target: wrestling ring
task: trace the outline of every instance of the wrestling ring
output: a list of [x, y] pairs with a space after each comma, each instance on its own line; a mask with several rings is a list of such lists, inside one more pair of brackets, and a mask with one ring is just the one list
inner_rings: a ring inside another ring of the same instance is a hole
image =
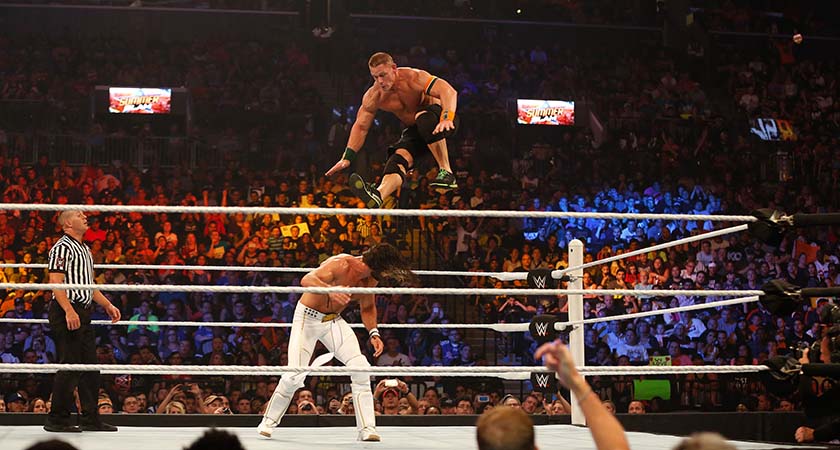
[[[753, 290], [582, 289], [583, 269], [696, 241], [748, 230], [758, 234], [793, 225], [795, 216], [751, 216], [497, 211], [413, 210], [374, 210], [360, 209], [78, 205], [0, 204], [1, 209], [24, 211], [94, 210], [99, 212], [293, 214], [456, 217], [653, 219], [745, 223], [583, 264], [584, 244], [577, 239], [569, 244], [569, 265], [568, 269], [518, 272], [415, 271], [420, 276], [490, 277], [501, 281], [527, 280], [529, 288], [478, 289], [472, 288], [318, 288], [294, 286], [148, 285], [131, 284], [73, 285], [72, 289], [99, 289], [105, 292], [193, 292], [227, 294], [288, 294], [345, 292], [350, 294], [450, 296], [501, 295], [567, 296], [569, 309], [568, 321], [541, 315], [526, 323], [462, 324], [379, 324], [379, 328], [485, 329], [500, 333], [529, 333], [536, 339], [548, 340], [567, 332], [569, 347], [583, 376], [756, 373], [770, 370], [764, 365], [587, 367], [584, 363], [584, 325], [755, 302], [778, 293]], [[44, 414], [0, 414], [0, 441], [3, 449], [22, 449], [39, 440], [58, 437], [82, 449], [145, 448], [182, 449], [212, 425], [237, 433], [245, 448], [330, 448], [435, 449], [476, 448], [474, 422], [477, 416], [377, 416], [382, 443], [357, 443], [354, 432], [341, 428], [353, 426], [353, 416], [286, 416], [271, 441], [259, 438], [255, 430], [260, 415], [174, 415], [117, 414], [104, 416], [106, 421], [121, 427], [118, 433], [48, 434], [41, 429]], [[0, 364], [3, 378], [17, 374], [52, 373], [58, 370], [97, 370], [104, 374], [135, 375], [224, 376], [238, 375], [268, 377], [290, 372], [334, 377], [362, 371], [376, 377], [490, 377], [531, 382], [535, 386], [552, 375], [543, 366], [421, 367], [374, 367], [363, 369], [339, 366], [143, 365], [100, 364], [15, 364]], [[618, 417], [628, 430], [628, 439], [633, 449], [671, 449], [684, 435], [701, 430], [722, 432], [739, 449], [779, 449], [779, 445], [754, 441], [781, 440], [781, 429], [791, 437], [790, 427], [802, 421], [799, 413], [676, 413]], [[583, 295], [620, 295], [653, 297], [681, 295], [716, 298], [706, 303], [583, 320]], [[535, 416], [537, 445], [541, 448], [587, 449], [595, 447], [575, 398], [571, 397], [572, 415]], [[258, 267], [254, 266], [126, 265], [96, 265], [97, 270], [184, 270], [304, 273], [313, 268]], [[119, 326], [289, 328], [291, 323], [168, 321], [121, 321], [113, 324], [109, 321], [93, 321], [94, 325]], [[71, 285], [42, 283], [0, 283], [0, 289], [29, 291], [67, 288]], [[45, 324], [47, 319], [1, 318], [0, 323]], [[5, 264], [1, 268], [46, 269], [44, 264]], [[320, 427], [342, 427], [325, 434]], [[554, 288], [562, 282], [568, 283], [566, 289]]]

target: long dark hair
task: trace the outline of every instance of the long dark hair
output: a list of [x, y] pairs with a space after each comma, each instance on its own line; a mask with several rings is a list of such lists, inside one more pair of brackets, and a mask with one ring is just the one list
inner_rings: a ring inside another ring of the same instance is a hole
[[362, 255], [362, 261], [371, 269], [372, 275], [381, 285], [392, 286], [411, 287], [419, 285], [419, 278], [412, 272], [408, 261], [403, 258], [399, 250], [391, 244], [381, 243], [373, 246]]

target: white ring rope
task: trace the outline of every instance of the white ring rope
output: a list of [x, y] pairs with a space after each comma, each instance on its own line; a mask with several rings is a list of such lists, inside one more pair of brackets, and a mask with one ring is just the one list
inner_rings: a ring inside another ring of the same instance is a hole
[[577, 266], [559, 270], [552, 271], [552, 278], [559, 279], [564, 275], [577, 270], [581, 270], [624, 259], [631, 257], [669, 248], [688, 243], [703, 240], [747, 230], [749, 225], [745, 224], [713, 231], [672, 241], [641, 249], [597, 260]]
[[583, 295], [646, 296], [652, 297], [673, 296], [743, 296], [764, 295], [764, 291], [756, 290], [644, 290], [622, 289], [527, 289], [505, 288], [501, 289], [489, 288], [389, 288], [347, 287], [253, 286], [205, 285], [117, 284], [76, 284], [54, 283], [0, 283], [0, 289], [33, 291], [40, 290], [93, 290], [125, 292], [178, 292], [219, 293], [308, 293], [320, 294], [343, 293], [362, 295], [366, 294], [381, 295], [460, 295], [464, 296], [477, 295], [495, 296], [500, 295], [543, 296], [566, 295]]
[[[688, 237], [638, 250], [597, 260], [577, 266], [552, 271], [551, 276], [555, 279], [559, 279], [569, 273], [636, 256], [684, 244], [747, 230], [749, 225], [736, 226]], [[273, 267], [251, 266], [212, 266], [190, 265], [153, 265], [131, 264], [96, 264], [94, 269], [141, 270], [169, 270], [212, 271], [274, 272], [295, 273], [304, 273], [316, 269], [314, 268]], [[467, 277], [478, 276], [495, 278], [503, 281], [526, 280], [528, 272], [482, 272], [414, 270], [417, 275], [444, 276], [458, 276]], [[17, 268], [40, 269], [47, 268], [47, 264], [0, 263], [0, 268]]]
[[[96, 264], [93, 269], [102, 270], [166, 270], [264, 272], [295, 273], [307, 273], [317, 268], [246, 266], [187, 265], [159, 265], [137, 264]], [[585, 269], [607, 263], [700, 240], [712, 238], [723, 235], [746, 230], [748, 225], [737, 226], [689, 237], [666, 243], [598, 260], [578, 266], [552, 271], [552, 277], [558, 279], [562, 276], [573, 271]], [[423, 276], [458, 276], [467, 277], [478, 276], [496, 278], [504, 281], [521, 280], [527, 279], [527, 272], [438, 271], [430, 270], [412, 270], [415, 274]], [[0, 263], [0, 268], [46, 269], [49, 265], [36, 263]]]
[[[255, 266], [227, 266], [205, 265], [157, 265], [135, 264], [94, 264], [94, 270], [173, 270], [196, 271], [220, 271], [243, 272], [268, 272], [291, 273], [307, 273], [317, 268], [277, 267]], [[504, 281], [508, 281], [527, 278], [527, 272], [482, 272], [458, 271], [411, 270], [415, 274], [423, 276], [455, 276], [470, 277], [477, 276], [497, 278]], [[0, 263], [0, 269], [7, 268], [46, 269], [49, 265], [36, 263]]]
[[320, 208], [256, 207], [186, 206], [138, 205], [70, 205], [22, 203], [0, 203], [0, 210], [43, 211], [68, 211], [130, 212], [151, 213], [174, 213], [237, 214], [306, 215], [310, 214], [327, 215], [348, 215], [395, 216], [478, 217], [513, 218], [578, 218], [652, 220], [687, 220], [733, 222], [757, 222], [758, 218], [748, 215], [709, 215], [675, 214], [615, 213], [589, 212], [540, 211], [465, 210], [409, 209]]
[[[755, 296], [745, 297], [650, 311], [574, 321], [555, 323], [555, 330], [562, 331], [569, 326], [630, 319], [726, 306], [758, 301], [759, 297]], [[219, 322], [174, 321], [121, 321], [114, 323], [107, 320], [94, 320], [91, 324], [98, 325], [129, 326], [133, 325], [142, 326], [224, 327], [259, 328], [290, 328], [293, 324], [287, 323]], [[500, 332], [524, 332], [529, 330], [529, 323], [499, 323], [495, 324], [379, 324], [377, 328], [412, 329], [469, 329], [490, 329]], [[13, 323], [48, 324], [48, 319], [0, 318], [0, 323]], [[354, 323], [349, 325], [355, 328], [364, 328], [363, 324]]]
[[557, 323], [555, 327], [558, 331], [562, 331], [566, 326], [582, 325], [619, 320], [624, 320], [675, 313], [713, 308], [717, 307], [734, 305], [759, 301], [759, 296], [744, 297], [685, 306], [648, 311], [612, 316]]
[[[113, 324], [110, 320], [91, 320], [92, 325], [119, 326], [149, 326], [172, 327], [178, 326], [189, 327], [227, 327], [250, 328], [292, 328], [292, 323], [287, 322], [283, 323], [273, 322], [264, 323], [252, 322], [209, 322], [187, 321], [142, 321], [122, 320]], [[436, 324], [416, 323], [412, 324], [388, 323], [379, 323], [376, 328], [405, 329], [490, 329], [500, 332], [520, 332], [527, 331], [528, 323], [466, 324]], [[48, 319], [0, 318], [0, 323], [37, 324], [49, 324]], [[364, 323], [348, 323], [349, 327], [364, 329]]]
[[[59, 370], [76, 371], [97, 371], [108, 374], [165, 374], [188, 375], [278, 375], [285, 373], [306, 373], [310, 375], [346, 376], [352, 373], [361, 373], [373, 376], [440, 376], [481, 377], [492, 376], [511, 379], [530, 379], [530, 373], [551, 373], [545, 366], [455, 366], [445, 367], [433, 366], [383, 367], [375, 366], [371, 368], [339, 366], [295, 367], [287, 366], [250, 366], [232, 365], [228, 366], [140, 365], [99, 364], [39, 364], [14, 363], [0, 365], [0, 373], [52, 373]], [[640, 366], [578, 367], [578, 371], [583, 375], [591, 376], [608, 375], [645, 375], [699, 373], [745, 373], [769, 370], [765, 365], [741, 365], [739, 366]]]

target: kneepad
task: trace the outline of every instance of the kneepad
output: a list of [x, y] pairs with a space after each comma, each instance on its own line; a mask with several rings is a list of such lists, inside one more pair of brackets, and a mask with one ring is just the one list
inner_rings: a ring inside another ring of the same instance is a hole
[[285, 393], [288, 395], [293, 395], [296, 391], [304, 386], [307, 373], [289, 373], [279, 380], [276, 391]]
[[440, 141], [446, 137], [446, 133], [439, 133], [435, 134], [433, 133], [439, 122], [437, 115], [429, 110], [419, 115], [416, 119], [417, 130], [424, 141], [428, 144]]
[[[400, 155], [395, 152], [388, 159], [385, 165], [384, 170], [384, 175], [391, 174], [398, 174], [404, 181], [405, 173], [410, 169], [407, 159]], [[399, 169], [401, 165], [404, 169]]]
[[[368, 373], [360, 372], [355, 372], [350, 375], [352, 385], [355, 389], [359, 389], [361, 392], [366, 391], [370, 391], [371, 387], [370, 382], [370, 376]], [[364, 355], [359, 354], [345, 363], [346, 367], [363, 368], [369, 368], [370, 364]]]

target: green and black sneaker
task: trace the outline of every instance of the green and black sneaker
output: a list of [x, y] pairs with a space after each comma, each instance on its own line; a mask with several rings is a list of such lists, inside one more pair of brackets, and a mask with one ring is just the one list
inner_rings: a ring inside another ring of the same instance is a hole
[[458, 188], [457, 182], [454, 174], [444, 169], [439, 169], [438, 173], [435, 179], [430, 184], [433, 188], [446, 191], [453, 190]]
[[349, 176], [349, 185], [354, 194], [362, 200], [365, 204], [366, 208], [373, 209], [380, 208], [382, 204], [382, 199], [377, 189], [371, 184], [366, 183], [360, 175], [354, 173]]

